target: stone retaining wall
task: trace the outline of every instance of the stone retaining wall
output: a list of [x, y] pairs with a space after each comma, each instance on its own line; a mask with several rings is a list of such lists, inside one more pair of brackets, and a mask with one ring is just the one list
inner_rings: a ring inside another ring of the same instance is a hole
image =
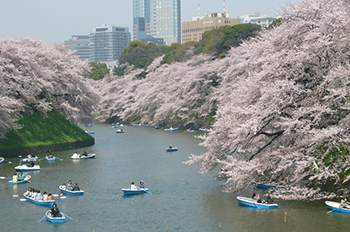
[[19, 155], [26, 156], [30, 153], [33, 152], [36, 154], [40, 153], [58, 151], [62, 150], [66, 150], [90, 146], [95, 144], [95, 142], [94, 138], [90, 138], [92, 139], [82, 141], [72, 142], [74, 143], [56, 144], [43, 146], [29, 147], [21, 148], [17, 148], [5, 150], [0, 150], [0, 156], [5, 157], [18, 157]]

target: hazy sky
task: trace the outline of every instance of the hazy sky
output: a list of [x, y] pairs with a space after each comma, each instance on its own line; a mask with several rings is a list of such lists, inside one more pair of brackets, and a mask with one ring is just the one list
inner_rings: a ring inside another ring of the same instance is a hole
[[[31, 37], [41, 39], [50, 44], [60, 43], [71, 38], [71, 36], [81, 34], [86, 35], [92, 33], [92, 28], [104, 24], [124, 27], [128, 27], [132, 35], [132, 19], [133, 15], [132, 8], [132, 0], [0, 0], [0, 37], [15, 38]], [[256, 13], [277, 15], [281, 7], [286, 7], [286, 2], [297, 3], [301, 0], [226, 0], [226, 12], [229, 13], [231, 18], [235, 18], [241, 14], [252, 14]], [[204, 15], [215, 12], [223, 12], [223, 0], [181, 0], [182, 21], [191, 21], [192, 17], [198, 15], [198, 4], [200, 4], [200, 14]]]

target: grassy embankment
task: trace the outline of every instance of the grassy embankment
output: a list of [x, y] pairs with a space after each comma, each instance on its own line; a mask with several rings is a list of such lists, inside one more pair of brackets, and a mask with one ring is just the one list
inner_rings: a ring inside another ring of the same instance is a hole
[[32, 150], [36, 150], [35, 148], [43, 146], [50, 146], [54, 145], [75, 143], [81, 141], [90, 140], [94, 138], [88, 134], [78, 126], [65, 119], [65, 116], [54, 110], [47, 113], [47, 118], [42, 112], [34, 112], [33, 114], [27, 113], [17, 122], [22, 128], [18, 130], [11, 129], [6, 135], [6, 139], [0, 139], [0, 152], [6, 150], [24, 148], [32, 148]]

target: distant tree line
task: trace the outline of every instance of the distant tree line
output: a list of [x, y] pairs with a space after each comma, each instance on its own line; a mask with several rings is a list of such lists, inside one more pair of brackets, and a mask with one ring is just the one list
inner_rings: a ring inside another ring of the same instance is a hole
[[[212, 55], [217, 58], [225, 57], [228, 50], [232, 47], [237, 47], [245, 40], [251, 37], [255, 37], [261, 29], [260, 25], [250, 24], [242, 24], [231, 26], [224, 26], [204, 32], [202, 38], [199, 42], [192, 41], [182, 44], [178, 43], [174, 43], [170, 46], [158, 46], [152, 43], [146, 44], [139, 41], [133, 41], [129, 43], [129, 46], [124, 49], [119, 57], [119, 66], [114, 68], [113, 73], [115, 75], [121, 76], [125, 74], [125, 64], [133, 65], [135, 69], [146, 69], [153, 61], [157, 57], [164, 56], [160, 64], [169, 64], [175, 62], [182, 62], [190, 59], [193, 55], [197, 55], [203, 53]], [[141, 78], [145, 76], [146, 73], [142, 73]]]

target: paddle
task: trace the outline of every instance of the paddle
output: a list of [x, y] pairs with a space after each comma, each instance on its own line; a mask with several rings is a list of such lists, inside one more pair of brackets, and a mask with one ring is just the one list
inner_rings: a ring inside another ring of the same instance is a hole
[[0, 177], [0, 179], [12, 179], [14, 178], [8, 177]]
[[58, 160], [62, 161], [62, 159], [54, 156], [54, 158], [58, 159]]
[[40, 222], [45, 218], [46, 218], [47, 215], [45, 213], [45, 216], [38, 222]]
[[61, 214], [62, 214], [72, 220], [75, 220], [69, 216], [68, 215], [61, 212]]
[[151, 192], [147, 190], [142, 190], [147, 193], [152, 194]]

